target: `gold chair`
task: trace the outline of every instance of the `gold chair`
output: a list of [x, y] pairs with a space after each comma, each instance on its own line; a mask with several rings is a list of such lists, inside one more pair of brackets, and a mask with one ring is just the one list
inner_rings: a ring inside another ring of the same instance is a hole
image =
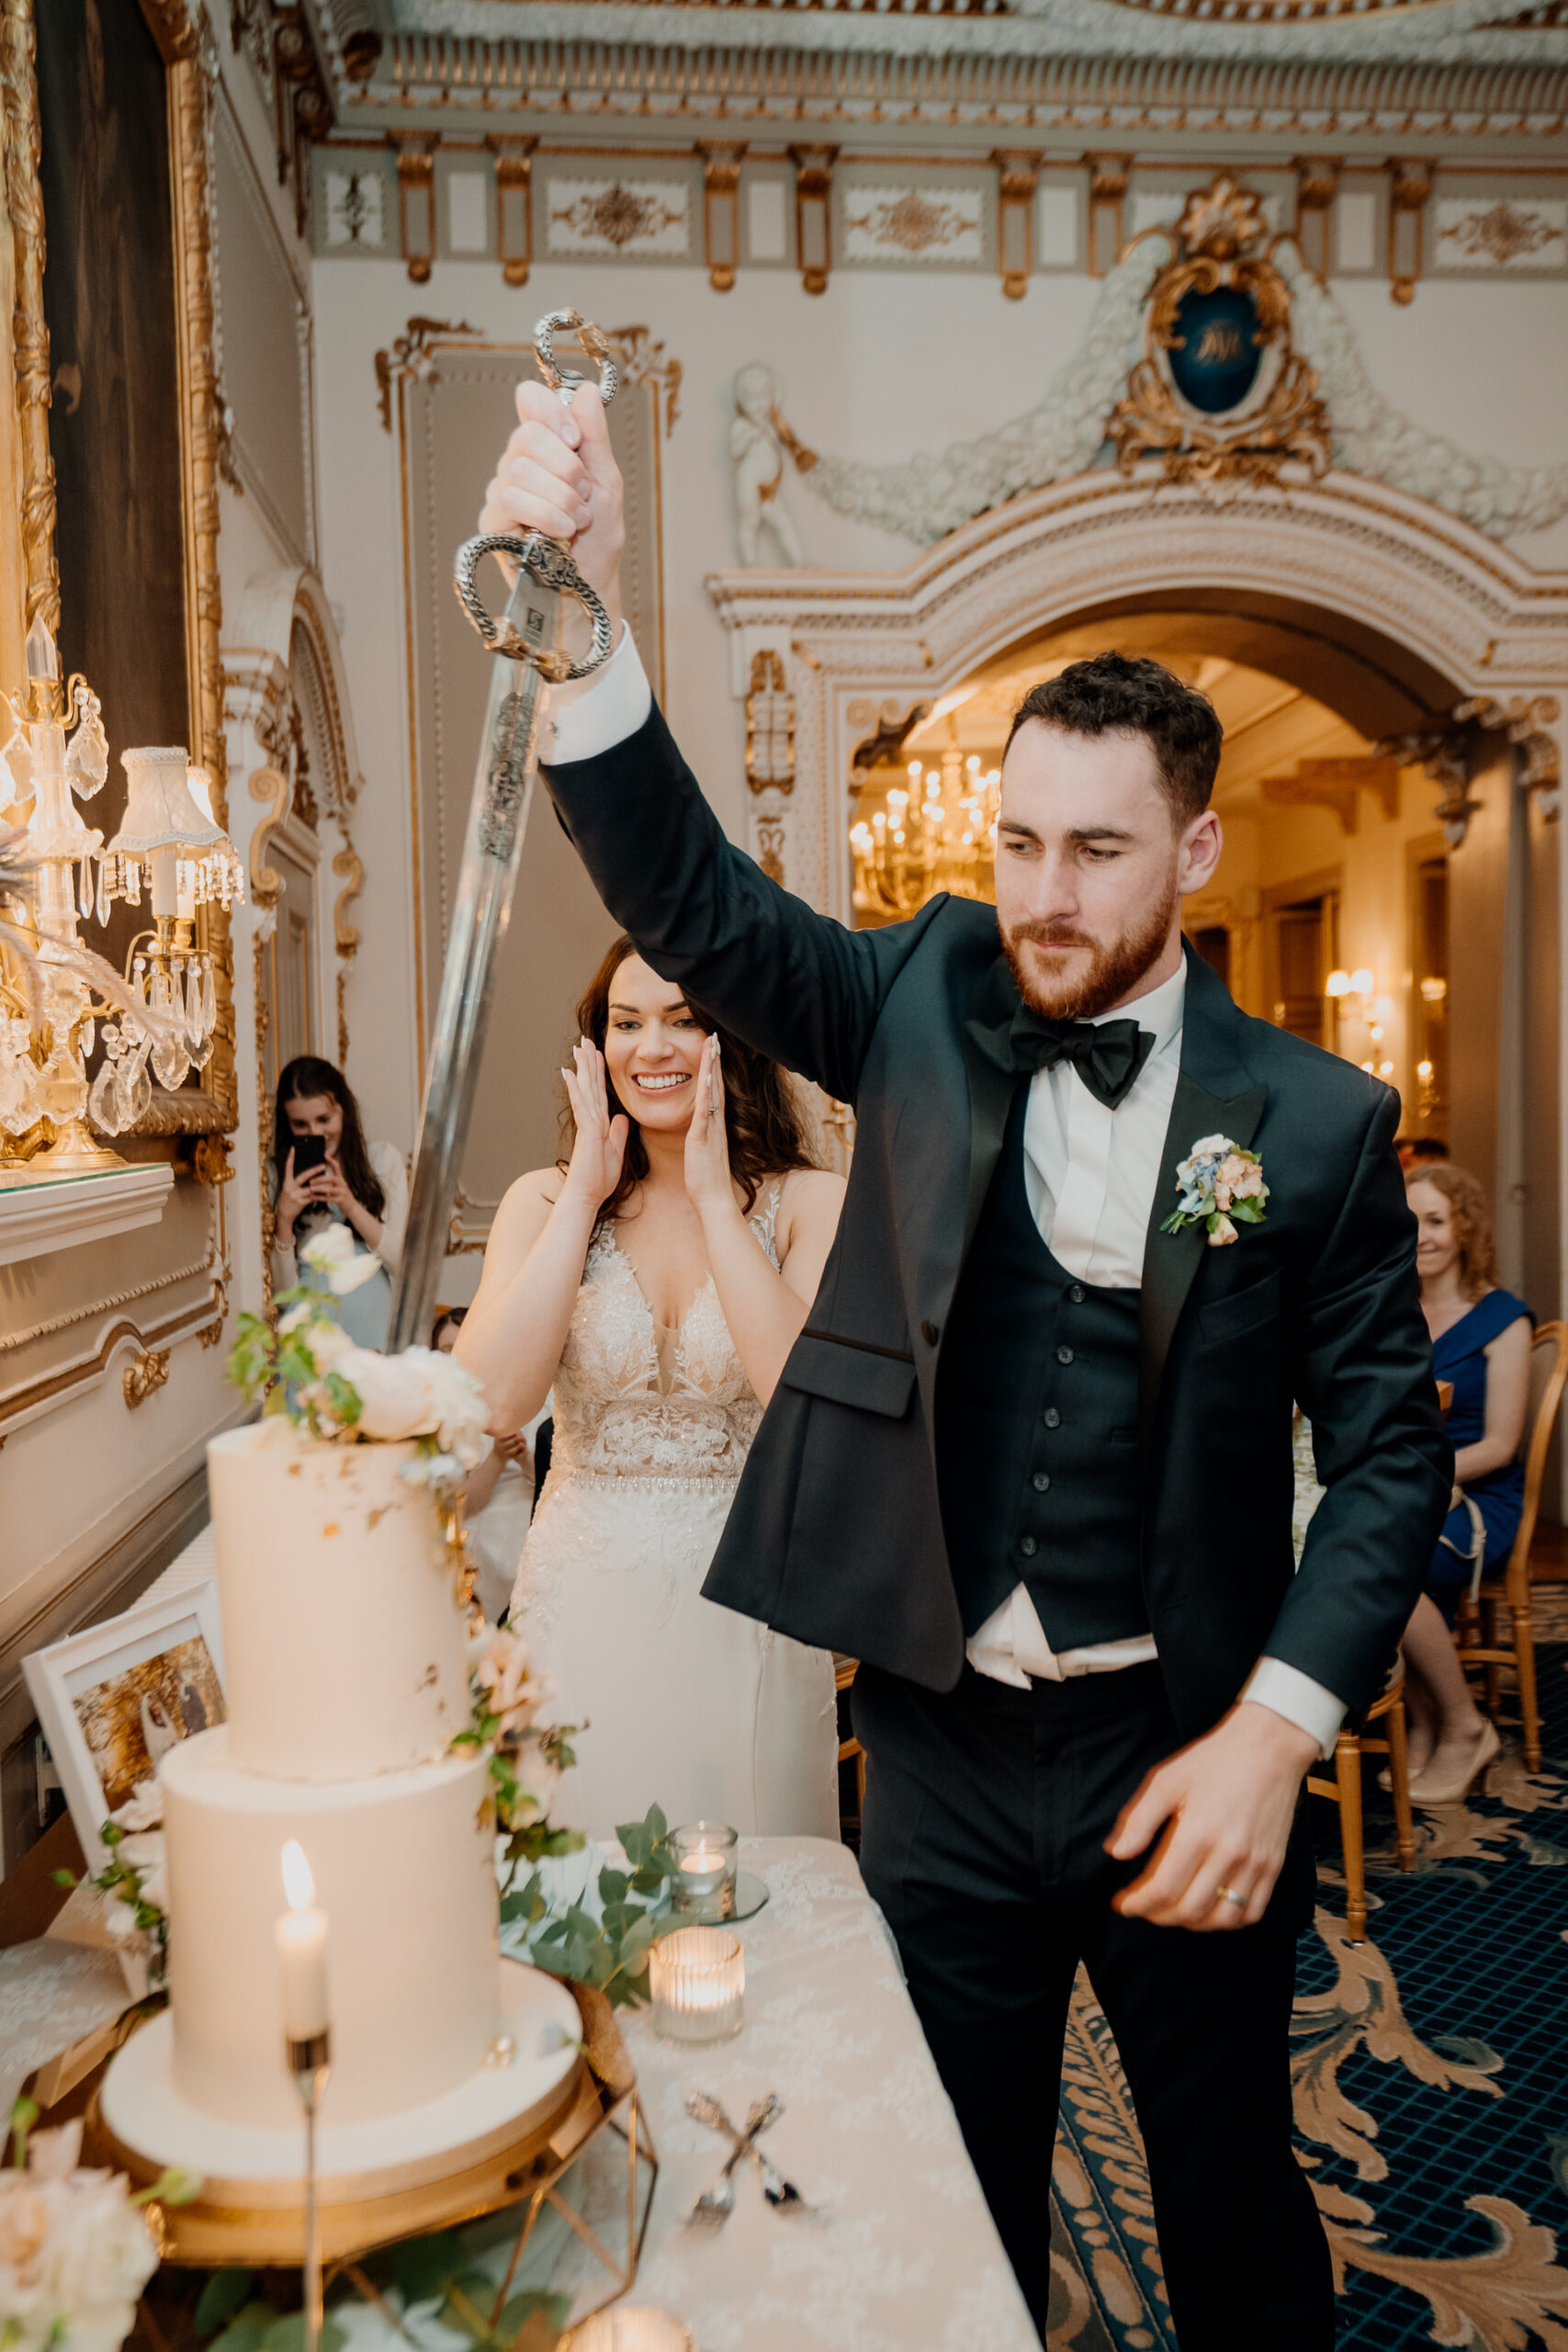
[[[866, 1775], [865, 1753], [860, 1742], [852, 1735], [840, 1741], [837, 1757], [840, 1764], [852, 1758], [856, 1768], [857, 1800], [863, 1817]], [[840, 1693], [852, 1690], [858, 1669], [858, 1661], [842, 1654], [834, 1653], [836, 1690]]]
[[[1349, 1942], [1356, 1945], [1366, 1939], [1367, 1917], [1362, 1818], [1361, 1760], [1368, 1754], [1387, 1755], [1396, 1826], [1396, 1851], [1399, 1869], [1408, 1871], [1415, 1864], [1415, 1838], [1409, 1791], [1403, 1664], [1396, 1664], [1386, 1686], [1369, 1709], [1361, 1730], [1342, 1729], [1336, 1744], [1336, 1780], [1308, 1776], [1307, 1791], [1335, 1802], [1339, 1810], [1347, 1897], [1347, 1924]], [[1387, 1737], [1368, 1736], [1367, 1726], [1386, 1717]]]
[[[1554, 1425], [1568, 1376], [1568, 1325], [1553, 1319], [1538, 1326], [1533, 1336], [1530, 1363], [1530, 1415], [1521, 1519], [1508, 1560], [1501, 1577], [1483, 1577], [1476, 1598], [1465, 1594], [1456, 1615], [1455, 1632], [1459, 1658], [1463, 1668], [1485, 1669], [1485, 1712], [1495, 1721], [1498, 1706], [1500, 1668], [1511, 1665], [1517, 1673], [1527, 1769], [1540, 1769], [1541, 1752], [1532, 1623], [1529, 1560], [1538, 1518], [1542, 1483]], [[1511, 1644], [1501, 1638], [1498, 1620], [1506, 1608], [1511, 1626]]]

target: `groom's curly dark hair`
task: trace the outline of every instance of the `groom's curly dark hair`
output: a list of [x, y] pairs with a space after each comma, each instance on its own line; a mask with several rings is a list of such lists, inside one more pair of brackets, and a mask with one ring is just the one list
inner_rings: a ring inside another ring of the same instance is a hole
[[[804, 1108], [795, 1085], [783, 1065], [756, 1051], [687, 996], [685, 1007], [705, 1033], [717, 1034], [721, 1050], [727, 1139], [730, 1170], [745, 1191], [748, 1215], [769, 1178], [821, 1165], [810, 1148]], [[611, 988], [621, 965], [643, 952], [629, 934], [622, 934], [611, 946], [577, 1008], [579, 1033], [604, 1052], [607, 1035]], [[636, 1110], [620, 1099], [607, 1075], [610, 1105], [629, 1116], [630, 1132], [619, 1182], [600, 1207], [597, 1224], [615, 1218], [649, 1169]], [[570, 1102], [561, 1114], [563, 1171], [576, 1136]]]
[[1014, 715], [1007, 745], [1024, 724], [1035, 719], [1064, 732], [1091, 737], [1106, 733], [1139, 734], [1148, 741], [1178, 829], [1201, 815], [1208, 804], [1219, 762], [1224, 731], [1209, 699], [1155, 660], [1108, 651], [1074, 663], [1028, 692]]

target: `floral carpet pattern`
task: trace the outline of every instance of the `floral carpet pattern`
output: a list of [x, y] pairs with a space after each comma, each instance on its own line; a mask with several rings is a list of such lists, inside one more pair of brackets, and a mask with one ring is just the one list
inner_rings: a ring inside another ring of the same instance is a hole
[[[1337, 1809], [1314, 1799], [1321, 1905], [1299, 1958], [1293, 2068], [1298, 2154], [1311, 2178], [1334, 2253], [1340, 2352], [1399, 2352], [1426, 2344], [1478, 2346], [1478, 2352], [1568, 2352], [1568, 1587], [1549, 1587], [1535, 1595], [1544, 1769], [1526, 1772], [1506, 1676], [1502, 1712], [1505, 1751], [1466, 1803], [1418, 1812], [1416, 1871], [1396, 1870], [1390, 1804], [1365, 1773], [1369, 1941], [1353, 1948], [1345, 1937]], [[1069, 2025], [1055, 2170], [1050, 2352], [1175, 2352], [1140, 2139], [1109, 2028], [1081, 1977]]]

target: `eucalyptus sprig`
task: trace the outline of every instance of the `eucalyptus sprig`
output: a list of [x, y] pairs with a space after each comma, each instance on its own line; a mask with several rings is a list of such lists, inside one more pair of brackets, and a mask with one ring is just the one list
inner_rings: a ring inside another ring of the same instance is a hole
[[679, 1869], [668, 1842], [668, 1822], [656, 1804], [642, 1822], [617, 1825], [616, 1834], [630, 1866], [626, 1871], [605, 1865], [597, 1880], [603, 1915], [597, 1919], [579, 1902], [557, 1916], [547, 1900], [537, 1871], [521, 1889], [504, 1893], [500, 1912], [503, 1925], [521, 1926], [529, 1959], [538, 1967], [570, 1981], [590, 1984], [604, 1992], [613, 2006], [634, 2006], [649, 2000], [648, 1961], [653, 1944], [682, 1921], [670, 1910], [670, 1887]]

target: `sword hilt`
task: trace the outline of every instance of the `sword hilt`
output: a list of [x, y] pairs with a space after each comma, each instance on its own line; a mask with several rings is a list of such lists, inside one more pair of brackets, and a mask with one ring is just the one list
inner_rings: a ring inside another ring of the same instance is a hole
[[[535, 532], [523, 537], [506, 534], [480, 535], [462, 544], [455, 560], [454, 586], [468, 616], [491, 652], [528, 663], [554, 684], [584, 677], [599, 668], [613, 650], [613, 630], [607, 611], [592, 588], [581, 577], [568, 553], [555, 541]], [[543, 588], [574, 596], [590, 616], [593, 633], [591, 650], [576, 662], [554, 644], [536, 642], [509, 618], [493, 616], [480, 596], [474, 576], [478, 560], [488, 552], [507, 556]]]
[[619, 387], [619, 370], [604, 333], [571, 308], [546, 314], [536, 324], [534, 336], [536, 358], [545, 380], [567, 404], [588, 379], [575, 371], [562, 369], [554, 359], [553, 340], [555, 333], [573, 333], [600, 368], [597, 389], [604, 406], [609, 406]]

